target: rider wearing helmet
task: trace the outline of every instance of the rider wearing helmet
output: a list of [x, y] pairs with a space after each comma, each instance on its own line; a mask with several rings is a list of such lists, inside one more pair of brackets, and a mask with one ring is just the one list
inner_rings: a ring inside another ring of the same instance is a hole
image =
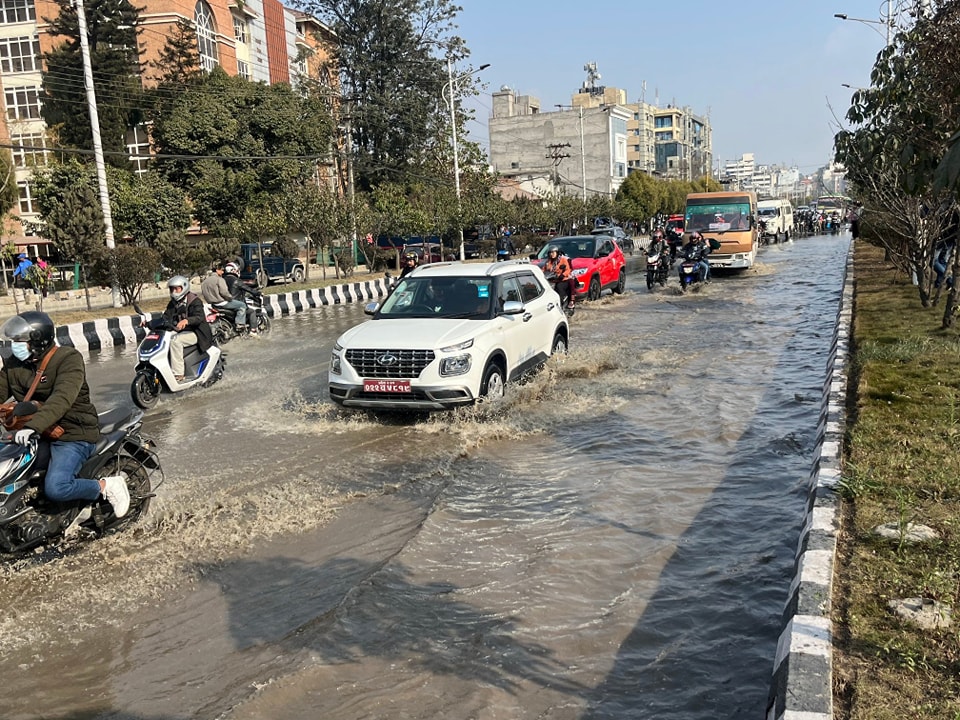
[[229, 260], [224, 266], [224, 273], [223, 278], [226, 283], [232, 299], [243, 302], [247, 309], [248, 314], [247, 321], [250, 335], [257, 335], [260, 323], [259, 314], [262, 310], [246, 304], [246, 296], [252, 296], [256, 299], [261, 293], [259, 289], [251, 286], [240, 279], [240, 264]]
[[[44, 493], [49, 500], [57, 502], [82, 501], [92, 502], [103, 496], [111, 505], [117, 518], [124, 517], [129, 507], [129, 493], [124, 477], [111, 475], [97, 480], [76, 477], [80, 467], [91, 456], [100, 437], [97, 411], [90, 398], [83, 357], [75, 348], [56, 346], [54, 322], [45, 312], [28, 311], [8, 319], [0, 329], [2, 336], [11, 341], [12, 355], [4, 359], [0, 375], [0, 396], [21, 402], [29, 392], [31, 401], [37, 401], [40, 407], [13, 436], [14, 442], [25, 446], [42, 434], [50, 441], [50, 459], [44, 481]], [[40, 375], [32, 394], [29, 391]]]
[[665, 239], [663, 231], [658, 228], [652, 233], [650, 245], [648, 247], [646, 252], [648, 256], [651, 256], [659, 254], [667, 254], [670, 249], [669, 244]]
[[184, 382], [184, 347], [196, 344], [201, 352], [206, 352], [213, 344], [212, 330], [206, 320], [203, 303], [199, 297], [190, 291], [190, 280], [182, 275], [175, 275], [169, 279], [167, 284], [170, 292], [170, 300], [163, 314], [163, 321], [171, 325], [178, 331], [171, 341], [171, 350], [170, 363], [177, 382]]
[[681, 254], [684, 260], [698, 263], [698, 271], [700, 280], [705, 282], [709, 279], [710, 273], [710, 267], [707, 258], [710, 251], [710, 247], [705, 240], [699, 231], [693, 231], [690, 235], [686, 244], [681, 247]]
[[575, 280], [572, 275], [572, 269], [568, 259], [561, 253], [559, 247], [551, 244], [548, 249], [546, 262], [543, 267], [543, 271], [547, 278], [553, 285], [561, 300], [561, 304], [570, 309], [574, 306]]
[[400, 279], [404, 278], [408, 274], [418, 267], [419, 261], [418, 255], [415, 252], [409, 251], [404, 256], [404, 266], [401, 271], [400, 275]]
[[204, 301], [215, 307], [235, 311], [235, 325], [238, 332], [242, 333], [247, 330], [246, 303], [234, 298], [224, 277], [225, 267], [219, 265], [201, 283], [201, 294]]

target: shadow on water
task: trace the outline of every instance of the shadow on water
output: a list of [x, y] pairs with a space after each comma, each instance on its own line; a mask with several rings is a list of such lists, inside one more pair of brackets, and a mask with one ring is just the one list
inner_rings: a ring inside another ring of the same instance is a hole
[[[840, 269], [818, 298], [802, 309], [803, 329], [786, 346], [756, 413], [731, 453], [735, 459], [681, 538], [659, 578], [657, 589], [630, 633], [619, 646], [614, 666], [601, 683], [585, 695], [588, 706], [580, 720], [677, 718], [684, 720], [764, 717], [783, 610], [793, 570], [793, 560], [803, 516], [809, 468], [817, 440], [814, 432], [819, 416], [819, 404], [809, 401], [824, 381], [828, 354], [840, 296]], [[796, 405], [796, 431], [770, 443], [762, 409]], [[717, 545], [723, 527], [750, 526], [760, 542], [752, 545], [741, 543], [737, 555], [727, 557]], [[765, 476], [756, 469], [772, 465], [762, 458], [774, 455], [800, 455], [796, 475], [784, 476], [783, 470]], [[775, 487], [781, 499], [758, 514], [758, 503], [748, 497], [763, 485]], [[705, 573], [704, 558], [717, 557]], [[751, 587], [752, 597], [744, 598], [742, 587]], [[704, 642], [705, 631], [717, 639], [713, 642]], [[796, 387], [806, 388], [804, 393], [793, 393]], [[753, 637], [752, 647], [743, 641]]]
[[[458, 598], [464, 589], [448, 583], [419, 583], [411, 579], [409, 569], [397, 561], [372, 562], [336, 557], [318, 566], [282, 556], [255, 561], [241, 560], [223, 568], [208, 568], [221, 586], [229, 605], [229, 628], [236, 650], [241, 653], [253, 647], [268, 646], [282, 655], [299, 656], [304, 649], [330, 665], [360, 664], [372, 657], [403, 664], [409, 673], [424, 673], [431, 676], [455, 675], [466, 681], [488, 684], [510, 693], [523, 681], [580, 696], [588, 689], [563, 678], [564, 670], [546, 646], [514, 639], [515, 618], [484, 611]], [[250, 578], [258, 578], [259, 588], [250, 588]], [[410, 622], [411, 618], [430, 618], [430, 622]]]

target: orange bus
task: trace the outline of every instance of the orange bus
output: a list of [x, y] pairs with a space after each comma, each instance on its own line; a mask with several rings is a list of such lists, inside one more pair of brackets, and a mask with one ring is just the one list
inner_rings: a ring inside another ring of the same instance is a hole
[[758, 239], [756, 222], [757, 202], [755, 193], [751, 191], [724, 191], [707, 193], [693, 193], [686, 195], [685, 232], [699, 231], [714, 247], [719, 242], [719, 248], [712, 251], [709, 257], [710, 266], [718, 268], [743, 269], [752, 267], [756, 258]]

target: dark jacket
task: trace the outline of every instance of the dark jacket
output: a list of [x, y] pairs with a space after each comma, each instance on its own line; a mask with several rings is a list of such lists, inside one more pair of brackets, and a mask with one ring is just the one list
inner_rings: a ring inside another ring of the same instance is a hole
[[184, 330], [191, 330], [196, 333], [198, 340], [198, 347], [201, 352], [206, 352], [213, 344], [212, 330], [207, 322], [202, 300], [194, 293], [188, 292], [180, 301], [171, 298], [163, 314], [163, 318], [174, 326], [182, 319], [187, 319], [187, 326]]
[[[44, 372], [31, 398], [44, 404], [24, 426], [39, 433], [58, 423], [66, 430], [59, 441], [83, 441], [96, 443], [100, 436], [97, 412], [91, 400], [85, 376], [85, 365], [81, 353], [72, 347], [57, 347]], [[12, 356], [5, 359], [0, 374], [0, 396], [5, 400], [12, 395], [15, 400], [22, 401], [34, 380], [39, 363], [19, 360]]]
[[224, 273], [223, 278], [226, 283], [231, 296], [235, 299], [243, 301], [247, 295], [256, 296], [260, 291], [251, 287], [240, 279], [238, 275], [231, 273]]

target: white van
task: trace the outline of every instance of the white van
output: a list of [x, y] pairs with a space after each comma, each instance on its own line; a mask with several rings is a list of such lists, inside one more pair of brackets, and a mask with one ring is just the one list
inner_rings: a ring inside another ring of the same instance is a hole
[[773, 242], [790, 241], [793, 224], [793, 209], [791, 203], [784, 199], [767, 199], [758, 201], [757, 206], [758, 223], [763, 222], [763, 238], [771, 238]]

